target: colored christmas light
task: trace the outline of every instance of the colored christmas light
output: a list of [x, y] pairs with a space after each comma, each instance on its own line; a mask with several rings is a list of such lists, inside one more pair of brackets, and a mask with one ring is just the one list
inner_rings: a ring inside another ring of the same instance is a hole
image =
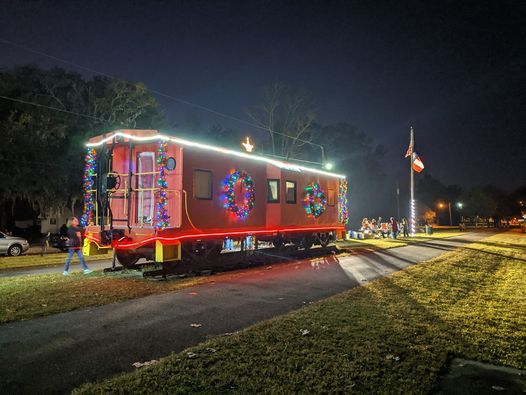
[[[244, 171], [240, 170], [234, 170], [224, 180], [223, 184], [224, 194], [224, 208], [236, 216], [241, 219], [245, 219], [254, 207], [255, 203], [255, 192], [254, 183], [250, 175]], [[235, 187], [238, 182], [245, 186], [246, 191], [243, 202], [241, 205], [236, 204]]]
[[346, 179], [340, 179], [339, 186], [338, 210], [339, 218], [339, 222], [343, 224], [347, 224], [349, 220], [348, 203], [347, 193], [348, 189], [348, 185]]
[[156, 212], [155, 229], [159, 230], [163, 230], [169, 226], [169, 217], [167, 207], [167, 190], [166, 171], [167, 159], [166, 155], [168, 143], [164, 140], [160, 140], [158, 146], [157, 158], [158, 174], [157, 185], [158, 189], [159, 199], [156, 205]]
[[322, 215], [326, 208], [327, 202], [325, 193], [317, 182], [312, 182], [306, 186], [305, 189], [304, 207], [308, 217], [317, 218]]
[[89, 225], [91, 221], [94, 209], [94, 195], [93, 191], [94, 185], [94, 180], [93, 178], [96, 174], [96, 161], [97, 155], [95, 149], [91, 148], [88, 148], [86, 153], [85, 160], [85, 165], [83, 181], [84, 195], [84, 208], [80, 223], [82, 227]]

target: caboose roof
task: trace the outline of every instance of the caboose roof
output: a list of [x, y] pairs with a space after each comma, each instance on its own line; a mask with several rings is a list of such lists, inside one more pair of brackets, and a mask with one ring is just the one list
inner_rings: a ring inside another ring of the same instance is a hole
[[118, 137], [135, 141], [144, 142], [148, 142], [158, 140], [163, 140], [168, 141], [185, 146], [211, 151], [259, 162], [269, 163], [279, 168], [299, 172], [309, 172], [339, 178], [346, 178], [346, 176], [314, 168], [307, 167], [278, 160], [260, 155], [247, 153], [207, 144], [200, 143], [177, 137], [165, 135], [153, 130], [146, 130], [142, 131], [136, 130], [118, 130], [104, 136], [95, 137], [90, 139], [86, 146], [91, 147], [95, 147], [100, 146]]

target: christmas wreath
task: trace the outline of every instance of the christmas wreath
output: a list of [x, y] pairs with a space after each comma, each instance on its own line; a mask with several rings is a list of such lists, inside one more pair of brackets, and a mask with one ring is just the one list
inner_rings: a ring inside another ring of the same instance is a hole
[[312, 182], [306, 186], [305, 189], [304, 207], [308, 217], [317, 218], [322, 215], [326, 208], [327, 203], [325, 193], [317, 182]]
[[[240, 170], [233, 171], [225, 178], [223, 187], [225, 192], [224, 197], [224, 208], [239, 218], [243, 219], [246, 218], [254, 207], [255, 203], [255, 194], [254, 183], [251, 177], [247, 172]], [[235, 186], [238, 182], [244, 186], [246, 191], [244, 196], [243, 203], [239, 205], [236, 202]]]

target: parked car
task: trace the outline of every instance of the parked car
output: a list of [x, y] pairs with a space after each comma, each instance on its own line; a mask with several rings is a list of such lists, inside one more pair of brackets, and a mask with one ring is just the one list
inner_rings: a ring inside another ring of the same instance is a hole
[[19, 237], [11, 236], [7, 235], [0, 231], [0, 254], [4, 254], [12, 256], [18, 256], [25, 252], [29, 249], [29, 243], [26, 239]]
[[54, 248], [56, 248], [64, 252], [69, 250], [68, 249], [68, 238], [58, 233], [56, 233], [50, 235], [49, 245]]

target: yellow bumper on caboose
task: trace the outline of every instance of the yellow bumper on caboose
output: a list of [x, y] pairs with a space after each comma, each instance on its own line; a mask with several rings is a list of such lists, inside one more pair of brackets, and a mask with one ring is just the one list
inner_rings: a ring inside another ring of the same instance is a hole
[[111, 250], [111, 246], [104, 247], [100, 247], [94, 242], [87, 238], [85, 238], [83, 243], [82, 252], [84, 256], [92, 256], [97, 255], [106, 254]]

